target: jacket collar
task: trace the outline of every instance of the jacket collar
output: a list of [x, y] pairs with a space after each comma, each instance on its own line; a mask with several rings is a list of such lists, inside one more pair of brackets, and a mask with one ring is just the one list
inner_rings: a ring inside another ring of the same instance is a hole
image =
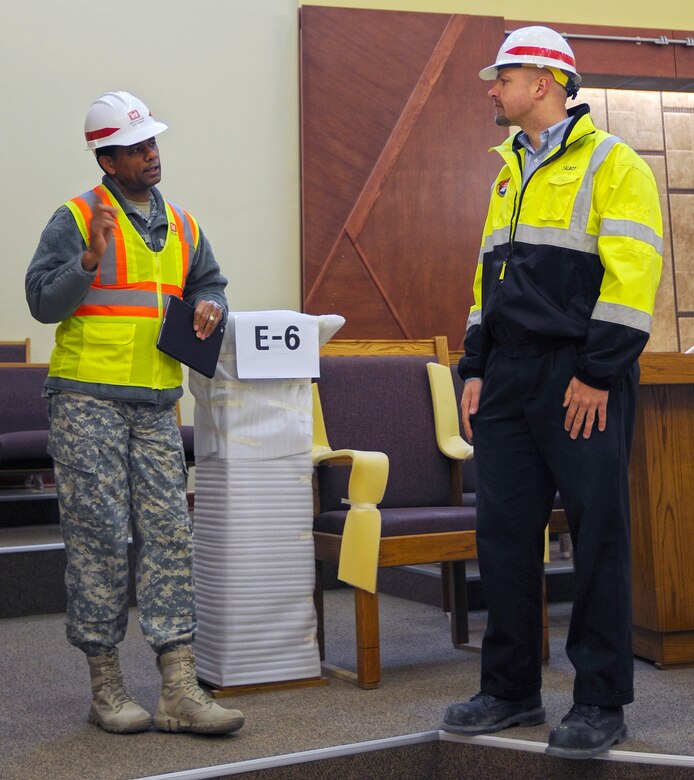
[[[563, 152], [567, 145], [574, 142], [578, 139], [597, 131], [590, 115], [590, 108], [588, 104], [584, 103], [568, 109], [568, 115], [572, 120], [567, 127], [561, 143], [561, 149]], [[517, 153], [524, 148], [518, 141], [520, 132], [513, 136], [510, 136], [501, 144], [490, 149], [498, 152], [506, 159], [509, 154]]]
[[[102, 183], [112, 194], [120, 206], [126, 214], [137, 213], [123, 195], [115, 181], [110, 175], [106, 174], [102, 178]], [[150, 227], [150, 230], [162, 225], [168, 225], [168, 218], [163, 197], [155, 185], [150, 191], [155, 200], [157, 209], [157, 214]]]

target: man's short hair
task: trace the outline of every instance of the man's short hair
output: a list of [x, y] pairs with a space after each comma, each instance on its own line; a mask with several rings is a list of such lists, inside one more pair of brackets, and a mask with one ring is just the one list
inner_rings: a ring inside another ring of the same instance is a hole
[[98, 148], [94, 151], [98, 162], [100, 156], [106, 156], [115, 157], [117, 153], [118, 145], [111, 145]]
[[94, 150], [97, 162], [100, 168], [106, 173], [102, 166], [100, 161], [100, 157], [104, 156], [108, 156], [112, 158], [116, 158], [119, 147], [118, 145], [111, 145], [109, 146], [100, 147]]

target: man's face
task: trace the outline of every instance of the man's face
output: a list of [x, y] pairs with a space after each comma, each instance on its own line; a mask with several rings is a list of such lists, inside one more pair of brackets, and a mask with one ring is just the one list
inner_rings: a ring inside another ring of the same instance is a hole
[[514, 125], [523, 127], [524, 119], [528, 116], [534, 105], [534, 85], [541, 72], [538, 68], [515, 67], [506, 67], [499, 70], [495, 82], [487, 93], [492, 99], [496, 113], [495, 121], [498, 126], [508, 127]]
[[145, 202], [149, 199], [149, 189], [159, 183], [161, 179], [161, 170], [158, 147], [155, 138], [153, 137], [145, 141], [126, 147], [117, 147], [114, 156], [103, 156], [102, 161], [103, 168], [113, 177], [125, 197], [130, 200]]

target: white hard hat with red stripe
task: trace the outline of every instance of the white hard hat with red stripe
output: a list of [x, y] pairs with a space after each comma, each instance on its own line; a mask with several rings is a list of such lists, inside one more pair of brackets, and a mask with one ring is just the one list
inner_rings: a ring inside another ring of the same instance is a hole
[[148, 108], [142, 101], [125, 91], [107, 92], [92, 103], [87, 113], [84, 125], [85, 138], [87, 143], [87, 150], [94, 150], [98, 148], [115, 145], [120, 146], [129, 146], [146, 140], [167, 129], [167, 125], [154, 120]]
[[529, 26], [513, 31], [507, 38], [499, 50], [495, 63], [481, 70], [479, 74], [483, 80], [494, 80], [500, 68], [525, 65], [561, 70], [569, 76], [569, 80], [576, 89], [581, 84], [581, 78], [576, 69], [574, 54], [564, 37], [552, 29], [542, 26]]

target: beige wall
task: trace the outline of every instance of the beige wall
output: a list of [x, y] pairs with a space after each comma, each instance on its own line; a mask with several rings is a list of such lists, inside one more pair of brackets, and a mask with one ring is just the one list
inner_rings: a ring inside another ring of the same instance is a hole
[[[116, 4], [79, 0], [0, 0], [0, 234], [2, 238], [3, 281], [0, 287], [0, 339], [32, 338], [32, 358], [39, 363], [49, 358], [55, 328], [32, 320], [24, 299], [24, 274], [44, 224], [58, 205], [97, 183], [99, 174], [93, 155], [83, 150], [82, 122], [89, 103], [103, 91], [124, 89], [139, 95], [170, 129], [160, 137], [164, 194], [194, 212], [211, 241], [223, 269], [229, 278], [228, 296], [234, 309], [295, 308], [300, 306], [297, 13], [296, 0], [119, 0]], [[190, 418], [189, 401], [183, 416]]]
[[[3, 282], [0, 286], [0, 339], [31, 337], [33, 360], [48, 361], [55, 327], [34, 322], [24, 300], [24, 273], [45, 222], [60, 203], [97, 183], [98, 171], [93, 157], [83, 150], [82, 127], [85, 111], [92, 99], [108, 89], [127, 89], [141, 97], [170, 128], [160, 139], [163, 168], [162, 191], [196, 214], [230, 280], [228, 294], [233, 309], [300, 308], [298, 53], [297, 0], [121, 0], [116, 5], [75, 0], [0, 0], [0, 228], [2, 239]], [[492, 11], [488, 3], [437, 0], [378, 2], [338, 0], [320, 4], [519, 16], [517, 4], [496, 2]], [[531, 12], [536, 20], [620, 24], [618, 9], [594, 2], [566, 7], [537, 2]], [[680, 4], [670, 1], [654, 5], [641, 1], [630, 4], [630, 25], [663, 25], [685, 30], [689, 18]], [[190, 398], [184, 404], [184, 420], [192, 417]]]
[[671, 0], [655, 3], [650, 0], [633, 0], [629, 3], [627, 16], [624, 3], [607, 3], [602, 0], [584, 0], [579, 3], [562, 4], [551, 0], [539, 0], [524, 6], [516, 0], [495, 0], [489, 3], [478, 0], [305, 0], [300, 4], [374, 9], [477, 14], [548, 23], [564, 22], [568, 23], [622, 26], [691, 30], [692, 17], [685, 4], [678, 0]]

